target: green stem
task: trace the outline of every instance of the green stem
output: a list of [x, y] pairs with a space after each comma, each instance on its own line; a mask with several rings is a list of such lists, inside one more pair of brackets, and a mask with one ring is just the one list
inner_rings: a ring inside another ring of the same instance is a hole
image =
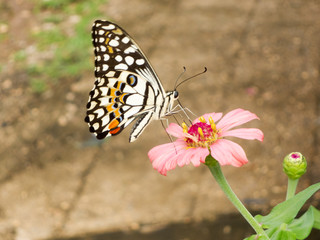
[[232, 190], [221, 170], [220, 164], [210, 155], [208, 155], [206, 159], [206, 164], [209, 168], [212, 174], [218, 183], [221, 188], [227, 196], [232, 203], [238, 210], [246, 220], [252, 227], [259, 236], [264, 237], [263, 239], [269, 240], [269, 238], [263, 229], [250, 213], [245, 207]]
[[288, 178], [288, 185], [287, 189], [286, 200], [287, 200], [295, 195], [297, 185], [299, 181], [299, 177], [298, 179], [291, 179], [289, 176]]

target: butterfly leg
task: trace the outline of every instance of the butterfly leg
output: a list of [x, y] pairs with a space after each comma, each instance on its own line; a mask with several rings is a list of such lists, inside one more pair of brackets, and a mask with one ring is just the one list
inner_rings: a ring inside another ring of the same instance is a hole
[[[196, 116], [189, 108], [180, 106], [181, 105], [176, 105], [169, 114], [175, 114], [181, 112], [181, 111], [185, 113], [185, 115], [186, 115], [188, 116], [185, 110], [186, 110], [193, 115]], [[179, 106], [180, 109], [176, 110]]]
[[169, 120], [166, 118], [162, 118], [164, 119], [160, 119], [162, 126], [163, 127], [171, 142], [173, 143], [176, 153], [177, 155], [177, 151], [173, 140], [171, 135], [166, 131], [166, 127], [164, 125], [163, 120], [166, 120], [167, 127], [169, 124]]
[[[190, 109], [182, 106], [182, 105], [179, 104], [175, 106], [170, 112], [166, 114], [167, 116], [170, 115], [179, 114], [179, 116], [183, 119], [182, 115], [180, 114], [182, 111], [187, 118], [190, 123], [192, 123], [192, 121], [188, 114], [187, 115], [187, 111], [193, 115], [196, 116]], [[177, 110], [175, 109], [180, 108]]]
[[190, 123], [192, 123], [192, 121], [189, 116], [186, 112], [185, 110], [189, 111], [189, 112], [195, 116], [196, 116], [190, 109], [183, 107], [180, 101], [178, 100], [177, 99], [178, 105], [176, 106], [179, 106], [181, 111], [185, 112], [184, 113], [187, 117]]
[[195, 115], [189, 108], [186, 107], [182, 108], [186, 110], [194, 116], [196, 117], [196, 113]]
[[162, 118], [164, 119], [160, 119], [162, 126], [164, 129], [169, 138], [170, 138], [171, 142], [173, 142], [173, 140], [171, 136], [171, 135], [168, 134], [166, 130], [166, 127], [163, 122], [165, 119], [167, 127], [168, 127], [169, 123], [169, 122], [167, 118]]

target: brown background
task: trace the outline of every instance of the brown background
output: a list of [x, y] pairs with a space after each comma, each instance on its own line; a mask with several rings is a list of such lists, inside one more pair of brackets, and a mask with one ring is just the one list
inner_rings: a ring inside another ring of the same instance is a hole
[[[7, 23], [10, 40], [1, 44], [0, 62], [8, 66], [1, 72], [0, 91], [0, 235], [10, 239], [45, 239], [57, 237], [80, 236], [84, 234], [133, 230], [146, 234], [173, 224], [207, 221], [219, 223], [219, 215], [236, 213], [205, 166], [176, 168], [165, 177], [154, 171], [146, 154], [154, 146], [169, 141], [159, 122], [153, 122], [136, 142], [128, 144], [130, 129], [100, 145], [84, 146], [91, 138], [84, 120], [85, 106], [94, 81], [93, 72], [89, 72], [79, 79], [65, 79], [48, 91], [40, 95], [32, 94], [27, 87], [28, 73], [19, 71], [9, 57], [13, 51], [30, 46], [29, 30], [40, 24], [32, 13], [32, 4], [28, 1], [16, 0], [6, 4], [11, 14], [3, 14], [3, 20]], [[285, 198], [286, 180], [281, 168], [283, 157], [293, 151], [300, 151], [308, 158], [309, 169], [299, 186], [299, 190], [319, 180], [319, 145], [320, 101], [319, 95], [320, 37], [320, 1], [287, 0], [280, 1], [236, 0], [214, 1], [207, 0], [187, 1], [112, 0], [102, 6], [106, 17], [120, 25], [132, 35], [149, 58], [167, 90], [171, 90], [184, 65], [187, 69], [186, 77], [202, 71], [205, 65], [209, 71], [179, 88], [180, 100], [197, 115], [209, 112], [227, 112], [235, 108], [245, 108], [261, 117], [246, 126], [261, 128], [266, 136], [264, 142], [252, 141], [236, 141], [244, 147], [250, 162], [242, 168], [223, 167], [224, 172], [234, 190], [250, 209], [264, 212]], [[232, 218], [220, 227], [226, 235], [233, 234]], [[314, 203], [320, 203], [315, 196]], [[88, 41], [92, 40], [88, 31]]]

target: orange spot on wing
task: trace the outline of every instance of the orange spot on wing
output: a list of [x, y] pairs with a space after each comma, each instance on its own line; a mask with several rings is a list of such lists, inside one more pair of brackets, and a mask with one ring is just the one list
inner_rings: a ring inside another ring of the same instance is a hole
[[120, 114], [119, 109], [115, 109], [114, 112], [116, 118], [120, 117]]
[[127, 95], [127, 93], [123, 93], [119, 98], [119, 99], [121, 103], [125, 103], [123, 98]]
[[114, 129], [109, 132], [113, 135], [118, 133], [121, 129], [122, 128], [118, 127]]
[[116, 86], [117, 89], [120, 89], [121, 85], [123, 82], [119, 81], [117, 81]]
[[111, 102], [109, 103], [115, 103], [117, 98], [118, 97], [111, 97], [110, 99], [112, 100], [108, 100]]
[[[109, 53], [113, 53], [113, 48], [110, 46], [108, 44], [110, 40], [110, 38], [106, 38], [105, 45], [106, 43]], [[106, 35], [108, 33], [107, 31]]]
[[113, 53], [113, 48], [111, 46], [107, 46], [109, 53]]
[[109, 125], [109, 129], [112, 129], [117, 127], [119, 123], [120, 122], [116, 119], [114, 119], [114, 121], [113, 119]]
[[118, 28], [113, 30], [112, 31], [112, 32], [118, 35], [120, 35], [124, 33]]
[[113, 97], [117, 97], [116, 93], [120, 94], [118, 93], [118, 89], [112, 88], [111, 87], [109, 96]]
[[108, 105], [107, 106], [106, 108], [108, 112], [112, 112], [114, 110], [113, 107], [113, 103]]

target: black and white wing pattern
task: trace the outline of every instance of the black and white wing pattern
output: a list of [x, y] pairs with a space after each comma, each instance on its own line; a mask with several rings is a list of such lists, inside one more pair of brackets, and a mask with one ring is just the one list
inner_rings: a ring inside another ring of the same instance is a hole
[[90, 132], [94, 133], [99, 140], [103, 138], [118, 134], [133, 121], [137, 119], [130, 135], [130, 142], [135, 141], [140, 135], [147, 125], [154, 119], [160, 119], [167, 115], [171, 110], [173, 106], [174, 100], [178, 98], [177, 91], [165, 92], [158, 77], [145, 56], [141, 50], [131, 37], [120, 27], [113, 23], [101, 20], [97, 20], [93, 25], [92, 30], [92, 41], [94, 46], [95, 60], [95, 81], [94, 86], [89, 95], [89, 100], [87, 106], [87, 114], [85, 121], [88, 123]]

